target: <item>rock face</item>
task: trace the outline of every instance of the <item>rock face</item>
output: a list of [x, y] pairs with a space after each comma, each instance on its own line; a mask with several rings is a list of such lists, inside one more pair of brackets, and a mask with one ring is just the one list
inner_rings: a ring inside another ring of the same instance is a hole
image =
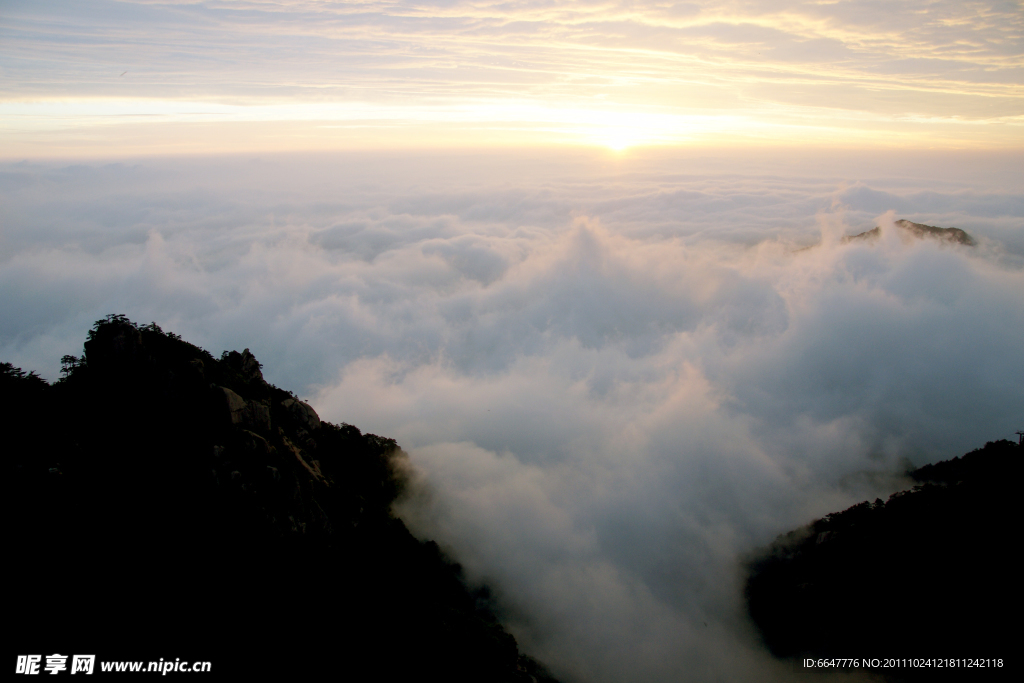
[[264, 379], [262, 375], [262, 366], [255, 358], [247, 347], [241, 354], [235, 351], [227, 353], [222, 359], [223, 362], [236, 372], [242, 379], [245, 383], [264, 383]]
[[269, 431], [271, 426], [271, 418], [269, 406], [255, 400], [247, 401], [229, 388], [215, 386], [214, 391], [219, 390], [223, 395], [223, 401], [227, 410], [228, 418], [231, 424], [261, 431]]
[[321, 423], [319, 417], [309, 404], [290, 398], [282, 402], [282, 406], [287, 412], [294, 422], [300, 428], [314, 433], [320, 429]]
[[[959, 228], [942, 228], [913, 222], [903, 219], [895, 221], [895, 225], [908, 235], [919, 239], [930, 238], [949, 243], [954, 243], [969, 246], [975, 246], [976, 242], [969, 234]], [[856, 241], [872, 241], [878, 239], [881, 234], [881, 227], [876, 227], [871, 230], [855, 235], [843, 238], [844, 243]]]
[[[258, 360], [248, 351], [224, 353], [219, 359], [154, 325], [138, 326], [121, 316], [109, 316], [90, 332], [83, 359], [66, 357], [67, 376], [51, 386], [4, 363], [0, 374], [1, 424], [8, 452], [11, 548], [21, 548], [13, 562], [11, 614], [18, 614], [19, 628], [10, 645], [20, 653], [96, 652], [100, 659], [154, 660], [168, 656], [211, 661], [215, 670], [235, 678], [259, 674], [299, 680], [344, 674], [354, 680], [411, 680], [421, 675], [426, 661], [434, 674], [453, 681], [551, 681], [539, 664], [519, 653], [515, 640], [497, 623], [487, 591], [467, 587], [458, 568], [431, 542], [418, 542], [391, 513], [391, 504], [405, 487], [406, 456], [392, 440], [321, 420], [312, 407], [264, 380]], [[97, 620], [101, 613], [129, 618]]]

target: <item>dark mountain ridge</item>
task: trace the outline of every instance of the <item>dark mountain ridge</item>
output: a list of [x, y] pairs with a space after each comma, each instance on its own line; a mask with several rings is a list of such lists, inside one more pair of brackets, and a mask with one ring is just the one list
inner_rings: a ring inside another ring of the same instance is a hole
[[1021, 668], [1015, 658], [1017, 633], [1012, 624], [1020, 609], [1018, 542], [1021, 518], [1018, 498], [1023, 447], [1009, 441], [998, 441], [958, 458], [922, 467], [908, 474], [917, 484], [912, 489], [895, 493], [886, 501], [864, 502], [780, 536], [749, 561], [746, 594], [748, 611], [771, 652], [780, 657], [967, 658], [1004, 661], [1004, 666], [970, 672], [932, 667], [875, 672], [896, 680], [943, 680], [1008, 679]]
[[418, 542], [390, 510], [406, 484], [406, 456], [393, 440], [322, 421], [309, 405], [266, 381], [251, 352], [225, 352], [219, 359], [153, 324], [140, 326], [117, 314], [97, 322], [88, 335], [83, 356], [62, 358], [64, 377], [51, 385], [6, 363], [0, 366], [0, 427], [5, 440], [7, 518], [11, 573], [8, 615], [15, 632], [8, 645], [15, 654], [96, 653], [99, 660], [176, 658], [211, 661], [215, 673], [227, 675], [286, 675], [290, 680], [324, 676], [391, 681], [424, 675], [451, 681], [553, 681], [541, 665], [523, 654], [496, 618], [497, 607], [486, 588], [467, 586], [459, 567], [432, 542]]

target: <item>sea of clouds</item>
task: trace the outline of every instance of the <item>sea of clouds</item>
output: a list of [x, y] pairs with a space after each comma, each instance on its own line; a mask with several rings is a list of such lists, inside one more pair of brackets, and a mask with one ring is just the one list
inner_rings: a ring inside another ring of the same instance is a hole
[[[0, 358], [55, 380], [62, 354], [79, 354], [86, 330], [108, 312], [158, 324], [213, 352], [249, 347], [264, 364], [267, 379], [310, 400], [323, 418], [395, 438], [409, 452], [416, 485], [398, 511], [416, 533], [436, 539], [462, 562], [472, 580], [490, 583], [519, 642], [566, 681], [786, 680], [797, 672], [770, 659], [744, 615], [742, 560], [755, 548], [820, 515], [897, 489], [905, 466], [951, 457], [1024, 428], [1024, 192], [1019, 183], [1020, 155], [937, 154], [804, 156], [780, 152], [613, 155], [566, 150], [448, 155], [400, 153], [136, 160], [113, 163], [6, 163], [0, 172]], [[906, 238], [892, 223], [898, 218], [966, 230], [979, 241], [974, 248]], [[878, 226], [881, 240], [846, 244], [840, 238]]]

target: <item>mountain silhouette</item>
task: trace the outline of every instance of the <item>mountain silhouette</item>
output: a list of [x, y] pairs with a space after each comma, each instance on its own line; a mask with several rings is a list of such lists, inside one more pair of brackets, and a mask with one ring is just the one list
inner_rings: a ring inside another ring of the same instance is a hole
[[1019, 503], [1022, 447], [1010, 441], [996, 441], [962, 457], [926, 466], [907, 474], [916, 484], [912, 489], [895, 493], [886, 501], [864, 502], [781, 536], [749, 560], [746, 587], [747, 609], [770, 651], [778, 657], [913, 658], [965, 658], [1004, 661], [1003, 667], [989, 667], [987, 671], [937, 668], [882, 670], [873, 672], [897, 680], [1001, 680], [1020, 668], [1014, 657], [1017, 630], [1011, 626], [1020, 608], [1017, 549], [1021, 517]]
[[264, 380], [260, 364], [248, 350], [225, 352], [218, 358], [153, 324], [140, 326], [121, 315], [110, 315], [89, 331], [82, 357], [64, 356], [62, 378], [52, 384], [8, 364], [0, 364], [0, 425], [5, 442], [8, 512], [8, 622], [15, 626], [8, 645], [17, 654], [96, 654], [99, 660], [210, 660], [213, 672], [234, 677], [259, 674], [299, 680], [330, 675], [355, 680], [413, 680], [427, 673], [444, 681], [553, 681], [540, 664], [523, 654], [497, 619], [497, 604], [486, 587], [468, 586], [459, 567], [432, 542], [417, 541], [390, 509], [406, 485], [407, 459], [393, 440], [321, 420], [309, 404]]

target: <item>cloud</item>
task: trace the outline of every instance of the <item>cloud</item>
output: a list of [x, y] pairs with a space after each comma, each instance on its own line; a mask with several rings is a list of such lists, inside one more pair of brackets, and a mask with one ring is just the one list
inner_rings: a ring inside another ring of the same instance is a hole
[[[950, 457], [1021, 428], [1024, 252], [1018, 240], [1024, 204], [1007, 175], [1020, 156], [968, 154], [816, 157], [734, 152], [628, 156], [532, 151], [469, 155], [364, 154], [149, 160], [120, 165], [7, 164], [0, 169], [0, 358], [54, 379], [63, 353], [77, 353], [90, 323], [112, 311], [159, 325], [211, 350], [251, 347], [271, 381], [310, 399], [324, 418], [396, 438], [409, 452], [418, 483], [400, 511], [415, 532], [437, 539], [458, 557], [473, 579], [492, 584], [518, 639], [568, 681], [789, 680], [793, 672], [770, 659], [743, 615], [740, 560], [753, 548], [816, 516], [894, 490], [901, 465]], [[901, 238], [891, 222], [897, 217], [965, 229], [982, 242], [977, 248]], [[840, 236], [882, 226], [880, 241], [842, 244]]]
[[978, 146], [1019, 148], [1021, 12], [1013, 3], [904, 2], [879, 10], [875, 2], [698, 2], [673, 6], [646, 3], [486, 2], [421, 3], [369, 2], [75, 2], [8, 2], [1, 21], [0, 62], [6, 74], [0, 98], [0, 128], [6, 156], [49, 156], [234, 151], [445, 145], [568, 143], [617, 147], [635, 144], [809, 141], [827, 145]]

